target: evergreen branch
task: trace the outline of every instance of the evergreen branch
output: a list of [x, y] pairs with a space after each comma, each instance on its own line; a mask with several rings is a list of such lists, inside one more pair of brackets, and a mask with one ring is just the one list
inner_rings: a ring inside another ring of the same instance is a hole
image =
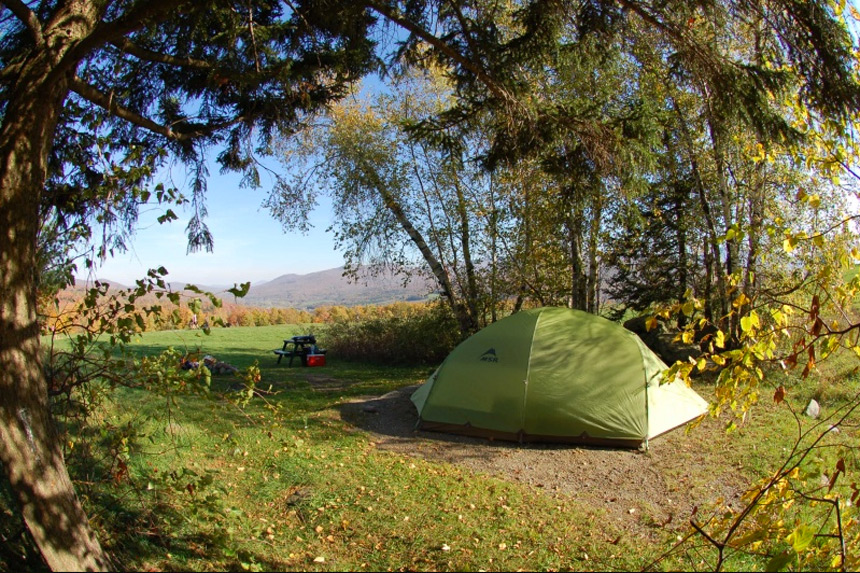
[[206, 70], [213, 68], [212, 64], [204, 60], [193, 58], [181, 58], [153, 51], [142, 47], [132, 42], [126, 38], [110, 42], [124, 52], [134, 56], [138, 59], [158, 63], [162, 63], [178, 67], [200, 69]]
[[195, 126], [194, 129], [182, 130], [174, 129], [156, 122], [119, 104], [111, 97], [104, 94], [84, 81], [77, 75], [72, 82], [72, 90], [80, 96], [114, 115], [135, 125], [174, 141], [187, 141], [206, 136], [246, 120], [245, 116], [238, 116], [228, 121]]
[[499, 100], [511, 103], [518, 103], [513, 96], [504, 89], [480, 67], [448, 45], [445, 41], [437, 37], [427, 30], [397, 13], [389, 6], [375, 0], [369, 0], [364, 4], [397, 25], [420, 38], [441, 52], [450, 59], [469, 71], [495, 95]]
[[41, 45], [44, 41], [42, 26], [34, 12], [21, 0], [3, 0], [0, 5], [4, 5], [29, 29], [34, 41], [36, 45]]
[[130, 122], [138, 126], [173, 140], [180, 140], [184, 139], [181, 134], [175, 132], [171, 129], [116, 103], [113, 98], [104, 94], [84, 81], [76, 75], [70, 87], [73, 91], [85, 99], [120, 118]]
[[696, 41], [685, 33], [683, 29], [671, 21], [667, 21], [666, 16], [655, 9], [649, 11], [642, 3], [636, 0], [620, 0], [621, 6], [639, 16], [643, 22], [665, 34], [676, 47], [686, 50], [689, 55], [689, 62], [699, 67], [701, 71], [709, 76], [712, 83], [718, 84], [731, 62], [727, 62], [717, 53], [707, 47], [704, 43]]
[[179, 11], [184, 4], [188, 5], [187, 9], [182, 11], [195, 11], [195, 4], [188, 0], [150, 0], [146, 2], [141, 2], [134, 8], [116, 20], [100, 23], [87, 38], [82, 41], [73, 51], [73, 61], [78, 61], [98, 48], [106, 44], [118, 41], [129, 34], [148, 25], [162, 21]]
[[[124, 53], [134, 56], [140, 60], [184, 68], [209, 71], [218, 69], [215, 63], [202, 59], [187, 57], [178, 57], [147, 49], [133, 42], [126, 37], [109, 42]], [[268, 66], [264, 69], [260, 66], [259, 59], [255, 63], [256, 72], [261, 74], [276, 75], [281, 69], [276, 66]], [[219, 70], [217, 75], [224, 80], [239, 80], [237, 74]]]
[[450, 7], [455, 14], [458, 21], [463, 32], [463, 35], [473, 56], [477, 56], [478, 51], [474, 43], [474, 40], [469, 28], [468, 22], [457, 2], [450, 2], [449, 0]]

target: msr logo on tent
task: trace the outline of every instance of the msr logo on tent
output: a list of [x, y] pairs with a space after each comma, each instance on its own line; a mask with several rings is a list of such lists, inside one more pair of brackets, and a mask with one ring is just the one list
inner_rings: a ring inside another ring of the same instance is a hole
[[498, 363], [499, 360], [497, 356], [494, 348], [491, 348], [481, 355], [480, 360], [481, 361], [496, 363]]

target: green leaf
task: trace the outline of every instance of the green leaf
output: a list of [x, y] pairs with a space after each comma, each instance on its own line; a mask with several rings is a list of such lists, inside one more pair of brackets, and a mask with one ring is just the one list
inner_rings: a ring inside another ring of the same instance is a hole
[[771, 558], [765, 567], [765, 571], [770, 572], [775, 572], [784, 570], [795, 558], [795, 554], [784, 552]]
[[226, 290], [235, 296], [240, 298], [245, 296], [249, 291], [251, 284], [249, 281], [237, 286], [234, 282], [234, 287]]
[[799, 553], [805, 550], [812, 542], [815, 536], [815, 530], [811, 527], [801, 523], [787, 538], [787, 541], [789, 541], [796, 552]]
[[173, 221], [178, 219], [178, 217], [172, 210], [168, 209], [165, 213], [157, 218], [158, 224], [162, 224]]

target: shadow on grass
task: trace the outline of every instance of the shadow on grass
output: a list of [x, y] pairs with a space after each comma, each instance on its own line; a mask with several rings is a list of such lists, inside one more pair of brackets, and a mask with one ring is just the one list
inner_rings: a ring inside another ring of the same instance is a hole
[[245, 544], [230, 538], [227, 524], [210, 524], [209, 531], [196, 530], [192, 533], [178, 532], [177, 528], [188, 519], [188, 513], [197, 514], [197, 509], [183, 505], [178, 508], [153, 505], [146, 510], [132, 509], [127, 500], [116, 496], [103, 496], [95, 501], [103, 508], [102, 515], [110, 525], [105, 545], [115, 566], [120, 570], [222, 570], [239, 571], [249, 568], [248, 564], [257, 565], [258, 570], [269, 571], [283, 570], [284, 564], [262, 553], [253, 553], [244, 549], [236, 549]]
[[[205, 446], [220, 434], [229, 434], [233, 428], [257, 424], [239, 409], [222, 400], [216, 387], [218, 383], [213, 375], [213, 393], [207, 405], [200, 405], [200, 396], [177, 396], [167, 413], [163, 398], [142, 390], [124, 389], [118, 399], [134, 405], [137, 416], [132, 423], [144, 433], [133, 432], [127, 442], [142, 461], [131, 468], [117, 454], [117, 434], [124, 426], [78, 426], [64, 428], [76, 437], [76, 447], [67, 455], [67, 462], [78, 491], [86, 501], [89, 515], [116, 570], [283, 570], [285, 564], [272, 559], [270, 554], [249, 552], [244, 541], [233, 538], [230, 530], [235, 528], [224, 509], [227, 498], [219, 485], [219, 474], [206, 482], [206, 472], [186, 463], [193, 458], [194, 440], [200, 439]], [[158, 449], [157, 453], [142, 453], [149, 434], [171, 433], [169, 445]], [[160, 469], [154, 466], [163, 454], [175, 449], [183, 458]], [[0, 554], [0, 566], [13, 563], [17, 566], [7, 570], [30, 570]]]

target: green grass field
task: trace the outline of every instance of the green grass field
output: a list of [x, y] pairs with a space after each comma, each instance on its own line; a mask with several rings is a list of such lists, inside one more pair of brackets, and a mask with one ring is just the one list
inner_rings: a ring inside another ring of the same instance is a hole
[[[264, 570], [327, 571], [444, 570], [448, 571], [583, 570], [638, 571], [672, 546], [676, 534], [657, 530], [649, 544], [624, 535], [601, 517], [601, 508], [584, 507], [575, 499], [452, 465], [377, 450], [371, 435], [341, 419], [337, 406], [357, 396], [376, 396], [423, 381], [431, 373], [428, 368], [389, 368], [344, 362], [329, 353], [325, 367], [312, 369], [278, 364], [272, 350], [281, 347], [284, 338], [311, 332], [307, 326], [214, 329], [209, 336], [190, 330], [148, 333], [131, 347], [139, 355], [155, 355], [171, 346], [200, 356], [208, 354], [243, 369], [256, 364], [260, 370], [260, 394], [243, 408], [217, 398], [230, 395], [238, 379], [229, 375], [213, 376], [211, 399], [192, 395], [157, 396], [141, 390], [118, 389], [103, 411], [102, 430], [78, 441], [82, 448], [87, 438], [124, 452], [128, 468], [110, 467], [110, 459], [90, 459], [88, 466], [72, 468], [87, 510], [122, 570]], [[793, 440], [793, 417], [767, 400], [727, 447], [726, 439], [699, 438], [692, 460], [707, 475], [734, 463], [749, 481], [760, 477], [782, 456]], [[836, 405], [848, 399], [843, 383], [831, 380], [818, 382], [792, 396], [798, 409], [813, 395]], [[676, 569], [690, 568], [689, 555], [683, 560], [669, 559], [658, 566]], [[741, 569], [763, 566], [753, 559], [726, 564]], [[315, 386], [307, 379], [310, 373], [335, 383]], [[113, 482], [98, 479], [106, 472], [115, 476]]]

